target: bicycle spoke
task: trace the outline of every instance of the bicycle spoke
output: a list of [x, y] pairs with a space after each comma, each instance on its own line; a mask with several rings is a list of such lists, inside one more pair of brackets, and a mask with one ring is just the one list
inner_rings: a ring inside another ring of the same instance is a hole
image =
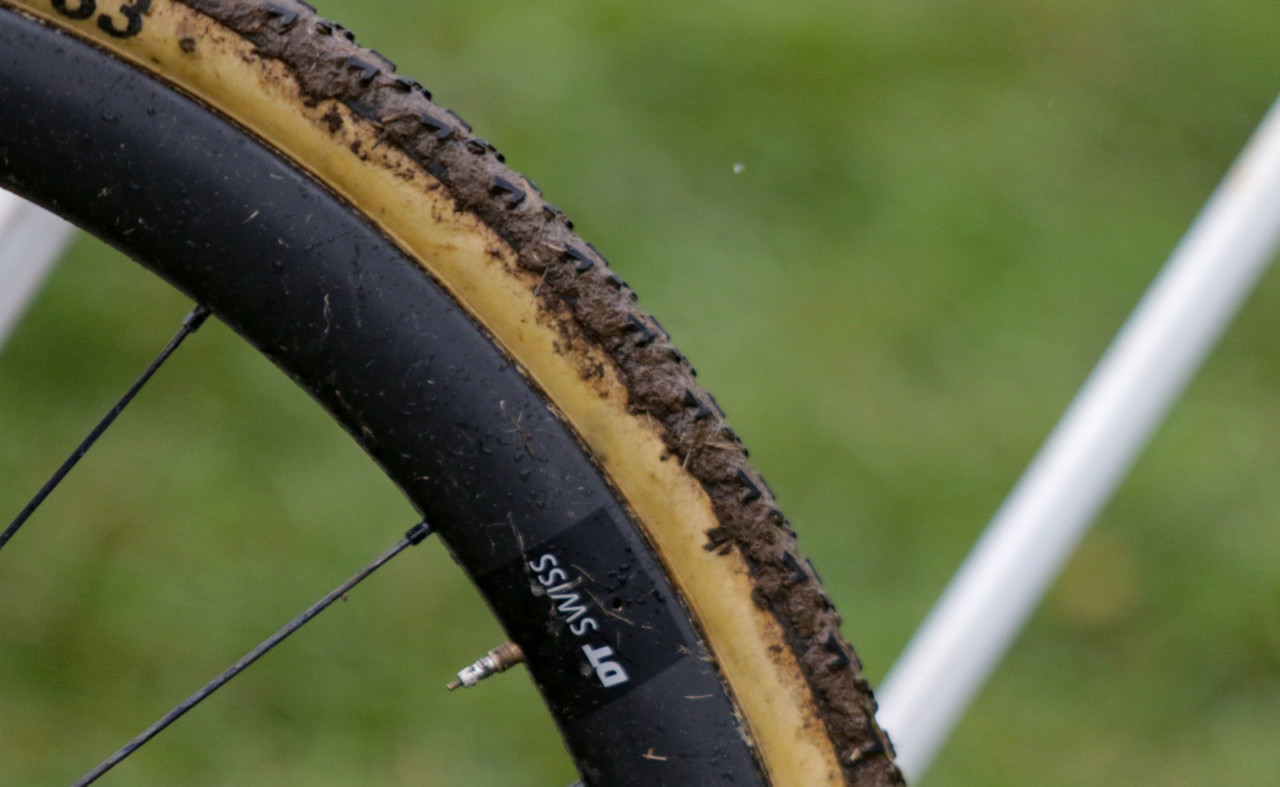
[[83, 787], [92, 783], [236, 676], [259, 658], [348, 592], [375, 571], [410, 546], [419, 544], [431, 534], [432, 528], [424, 521], [407, 530], [404, 537], [363, 569], [321, 599], [256, 647], [221, 674], [189, 697], [77, 782], [73, 787]]
[[6, 544], [120, 414], [123, 410], [187, 336], [199, 328], [211, 313], [207, 307], [197, 304], [183, 320], [179, 330], [133, 384], [91, 431], [0, 535], [0, 550]]

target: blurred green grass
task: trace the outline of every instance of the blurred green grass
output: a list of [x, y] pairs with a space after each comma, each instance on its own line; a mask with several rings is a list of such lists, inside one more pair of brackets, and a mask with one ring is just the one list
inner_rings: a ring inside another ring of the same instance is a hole
[[[881, 676], [1280, 87], [1273, 3], [1103, 3], [706, 2], [404, 3], [318, 2], [470, 121], [578, 223], [676, 338], [747, 442], [830, 587], [873, 680]], [[0, 580], [0, 783], [47, 784], [73, 779], [412, 524], [411, 509], [301, 394], [212, 323], [178, 357], [5, 554]], [[934, 767], [929, 785], [1280, 783], [1280, 484], [1280, 280], [1268, 276]], [[415, 550], [157, 741], [111, 783], [557, 785], [573, 774], [526, 681], [510, 676], [458, 697], [440, 690], [451, 673], [502, 637], [439, 548]], [[0, 361], [0, 510], [14, 510], [165, 339], [187, 307], [181, 299], [88, 240], [79, 242]]]

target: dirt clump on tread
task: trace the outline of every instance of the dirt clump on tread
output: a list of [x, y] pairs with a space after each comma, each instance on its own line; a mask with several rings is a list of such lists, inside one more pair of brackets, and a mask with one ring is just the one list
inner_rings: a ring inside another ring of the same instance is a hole
[[[376, 52], [356, 46], [352, 35], [338, 24], [317, 17], [309, 6], [296, 2], [252, 3], [239, 0], [178, 0], [220, 22], [254, 44], [260, 57], [281, 61], [294, 74], [308, 103], [334, 99], [378, 129], [381, 143], [395, 145], [443, 184], [459, 209], [475, 214], [517, 252], [520, 267], [542, 278], [536, 291], [570, 348], [584, 341], [605, 351], [629, 391], [629, 409], [662, 423], [667, 450], [696, 478], [709, 495], [720, 524], [707, 534], [709, 550], [738, 549], [754, 577], [754, 600], [778, 619], [813, 691], [850, 785], [902, 785], [887, 738], [874, 721], [875, 703], [855, 653], [840, 633], [840, 618], [822, 588], [811, 563], [798, 553], [795, 535], [763, 479], [747, 463], [747, 452], [711, 396], [696, 383], [693, 369], [658, 323], [635, 306], [635, 297], [596, 250], [572, 233], [572, 223], [526, 179], [506, 168], [502, 155], [454, 114], [431, 103], [431, 94], [413, 80], [394, 75], [395, 66]], [[331, 133], [339, 131], [344, 120], [333, 110], [323, 117]], [[569, 320], [553, 317], [568, 312]]]

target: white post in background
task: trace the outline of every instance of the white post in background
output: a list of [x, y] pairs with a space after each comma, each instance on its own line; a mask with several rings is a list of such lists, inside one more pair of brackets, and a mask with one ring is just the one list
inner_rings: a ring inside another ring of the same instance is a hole
[[28, 303], [33, 299], [45, 277], [66, 246], [74, 228], [58, 217], [8, 192], [0, 190], [0, 349]]
[[878, 720], [893, 740], [908, 780], [919, 778], [1116, 487], [1159, 422], [1195, 372], [1265, 268], [1280, 236], [1280, 103], [1279, 99], [1159, 274], [882, 684]]

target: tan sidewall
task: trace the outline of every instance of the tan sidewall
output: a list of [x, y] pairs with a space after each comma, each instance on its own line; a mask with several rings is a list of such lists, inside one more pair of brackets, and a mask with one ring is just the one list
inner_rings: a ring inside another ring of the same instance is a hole
[[[91, 20], [75, 21], [56, 15], [49, 0], [0, 0], [91, 40], [192, 94], [254, 132], [362, 210], [455, 296], [549, 397], [595, 456], [635, 514], [690, 607], [746, 719], [750, 734], [775, 785], [843, 784], [835, 752], [815, 711], [810, 690], [776, 620], [753, 603], [746, 565], [736, 553], [717, 555], [705, 551], [706, 532], [718, 525], [706, 492], [677, 462], [669, 460], [657, 425], [627, 414], [627, 393], [604, 354], [593, 349], [565, 352], [557, 342], [559, 333], [533, 293], [538, 280], [517, 267], [514, 252], [491, 230], [469, 214], [460, 214], [431, 177], [397, 149], [376, 143], [376, 129], [333, 101], [307, 107], [293, 78], [281, 63], [257, 58], [250, 43], [202, 15], [169, 0], [155, 0], [139, 35], [124, 39], [110, 38]], [[584, 380], [578, 370], [599, 365], [607, 371], [602, 379]], [[337, 110], [345, 120], [336, 132], [322, 117]], [[184, 37], [198, 42], [191, 53], [178, 47]], [[366, 158], [351, 154], [350, 145], [359, 139]]]

